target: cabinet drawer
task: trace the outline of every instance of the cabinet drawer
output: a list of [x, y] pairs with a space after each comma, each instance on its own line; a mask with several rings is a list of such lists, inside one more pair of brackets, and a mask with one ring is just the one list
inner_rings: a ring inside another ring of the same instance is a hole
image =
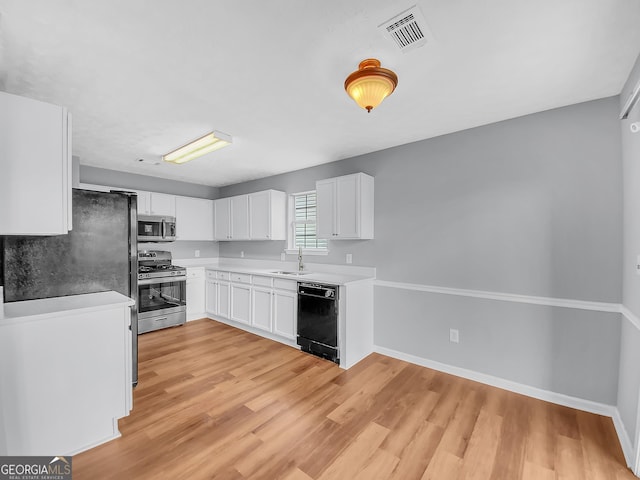
[[215, 271], [211, 271], [207, 270], [206, 273], [206, 278], [211, 280], [215, 280], [217, 277], [217, 272]]
[[217, 272], [217, 278], [220, 279], [225, 280], [229, 280], [230, 278], [229, 273], [227, 272], [219, 272], [221, 271]]
[[251, 274], [230, 273], [231, 281], [238, 283], [243, 283], [250, 284], [251, 282]]
[[204, 278], [204, 268], [202, 267], [194, 267], [190, 268], [187, 268], [187, 278]]
[[297, 291], [297, 281], [293, 280], [282, 279], [278, 278], [274, 278], [273, 288], [278, 289], [286, 290]]
[[272, 277], [254, 276], [253, 275], [252, 284], [255, 285], [260, 286], [271, 287], [272, 285]]

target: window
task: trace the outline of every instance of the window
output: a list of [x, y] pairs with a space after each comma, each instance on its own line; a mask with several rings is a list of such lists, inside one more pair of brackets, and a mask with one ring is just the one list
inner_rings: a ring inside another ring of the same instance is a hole
[[327, 252], [327, 240], [316, 238], [316, 212], [317, 204], [315, 191], [311, 191], [290, 195], [290, 202], [289, 214], [290, 221], [289, 250], [297, 252], [299, 248], [303, 249], [304, 253], [315, 253], [322, 254]]

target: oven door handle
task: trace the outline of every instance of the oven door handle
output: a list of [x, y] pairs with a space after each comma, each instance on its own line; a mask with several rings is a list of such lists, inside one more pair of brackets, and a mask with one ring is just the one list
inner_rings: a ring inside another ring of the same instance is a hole
[[158, 284], [174, 282], [182, 281], [186, 282], [187, 276], [186, 275], [182, 276], [160, 277], [153, 278], [143, 279], [138, 280], [138, 285], [143, 285]]

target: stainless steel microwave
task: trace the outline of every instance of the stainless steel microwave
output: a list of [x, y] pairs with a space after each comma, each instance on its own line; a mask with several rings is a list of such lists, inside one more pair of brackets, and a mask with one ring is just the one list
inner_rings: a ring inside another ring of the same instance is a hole
[[138, 215], [138, 231], [137, 238], [138, 242], [171, 242], [176, 240], [176, 222], [175, 217], [167, 216], [160, 216]]

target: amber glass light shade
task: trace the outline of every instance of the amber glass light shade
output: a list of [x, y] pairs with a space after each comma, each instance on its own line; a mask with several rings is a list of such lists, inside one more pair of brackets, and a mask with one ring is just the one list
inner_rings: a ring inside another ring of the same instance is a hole
[[359, 63], [359, 69], [348, 76], [345, 81], [345, 89], [350, 97], [361, 107], [369, 112], [376, 107], [388, 96], [395, 90], [398, 82], [397, 75], [392, 71], [381, 67], [380, 61], [376, 59], [366, 59]]

